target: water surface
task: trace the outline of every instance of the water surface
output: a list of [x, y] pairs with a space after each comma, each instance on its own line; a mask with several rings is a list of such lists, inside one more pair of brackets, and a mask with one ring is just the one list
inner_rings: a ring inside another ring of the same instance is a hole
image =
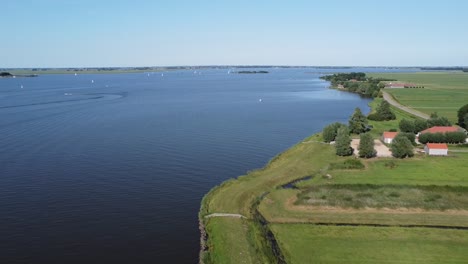
[[345, 122], [356, 106], [367, 111], [368, 100], [354, 94], [327, 89], [329, 84], [317, 78], [325, 70], [303, 69], [268, 69], [270, 74], [228, 74], [226, 69], [197, 71], [179, 71], [159, 73], [84, 75], [45, 75], [35, 78], [0, 79], [0, 263], [197, 263], [199, 244], [197, 214], [201, 199], [208, 190], [225, 180], [262, 166], [275, 155], [334, 121]]

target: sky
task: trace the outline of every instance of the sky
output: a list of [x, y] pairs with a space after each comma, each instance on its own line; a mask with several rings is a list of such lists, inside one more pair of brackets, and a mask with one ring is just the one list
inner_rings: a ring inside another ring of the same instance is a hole
[[120, 0], [107, 1], [87, 0], [64, 1], [60, 0], [22, 0], [0, 1], [0, 23], [2, 30], [0, 37], [0, 68], [35, 67], [175, 66], [186, 65], [283, 65], [336, 66], [468, 66], [468, 1], [461, 0], [427, 1], [409, 0], [365, 1], [361, 0], [349, 1], [328, 0], [324, 1], [229, 0], [225, 1], [143, 0], [124, 1]]

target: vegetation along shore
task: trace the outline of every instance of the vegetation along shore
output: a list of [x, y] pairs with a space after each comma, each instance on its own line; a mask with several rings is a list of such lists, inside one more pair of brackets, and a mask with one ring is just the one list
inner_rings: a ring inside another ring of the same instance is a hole
[[[468, 74], [461, 72], [447, 72], [372, 74], [357, 73], [328, 75], [323, 78], [331, 82], [332, 87], [375, 97], [371, 104], [371, 112], [367, 117], [358, 109], [350, 115], [348, 124], [330, 124], [320, 133], [310, 136], [274, 158], [263, 168], [225, 182], [214, 188], [203, 198], [199, 215], [201, 238], [200, 263], [312, 263], [337, 262], [358, 263], [369, 262], [448, 263], [460, 263], [468, 259], [468, 151], [465, 128], [468, 123]], [[409, 109], [414, 109], [427, 115], [422, 118], [388, 103], [383, 96], [387, 92], [396, 102]], [[448, 148], [433, 156], [428, 148], [429, 144], [444, 145]], [[438, 131], [450, 128], [450, 132], [439, 132], [427, 137], [433, 127]], [[381, 151], [387, 151], [390, 155], [380, 156]], [[394, 136], [387, 139], [385, 135]]]

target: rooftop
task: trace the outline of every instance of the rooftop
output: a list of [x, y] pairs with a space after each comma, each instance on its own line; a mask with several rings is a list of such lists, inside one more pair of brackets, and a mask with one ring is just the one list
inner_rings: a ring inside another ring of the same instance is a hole
[[448, 148], [447, 144], [443, 143], [427, 143], [426, 146], [430, 149], [448, 149]]
[[383, 135], [384, 138], [392, 138], [392, 139], [396, 137], [398, 133], [399, 132], [384, 132]]
[[452, 126], [435, 126], [430, 128], [429, 128], [425, 130], [421, 131], [421, 133], [439, 133], [456, 132], [460, 130], [456, 127]]

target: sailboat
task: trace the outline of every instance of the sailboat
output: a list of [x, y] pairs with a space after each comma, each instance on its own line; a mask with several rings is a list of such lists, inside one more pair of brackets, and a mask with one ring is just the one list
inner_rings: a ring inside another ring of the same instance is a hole
[[91, 80], [91, 83], [94, 83], [94, 80]]

